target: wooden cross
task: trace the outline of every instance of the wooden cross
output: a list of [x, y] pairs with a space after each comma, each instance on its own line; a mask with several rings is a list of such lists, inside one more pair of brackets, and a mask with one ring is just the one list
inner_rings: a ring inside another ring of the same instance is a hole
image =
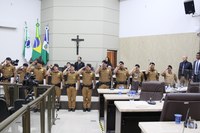
[[79, 43], [80, 41], [84, 41], [84, 39], [79, 39], [79, 35], [78, 34], [76, 39], [71, 39], [71, 40], [76, 42], [76, 54], [79, 55]]

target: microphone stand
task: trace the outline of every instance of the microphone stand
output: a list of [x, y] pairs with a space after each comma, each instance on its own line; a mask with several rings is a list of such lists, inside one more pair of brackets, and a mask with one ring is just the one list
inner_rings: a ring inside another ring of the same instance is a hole
[[59, 105], [57, 102], [55, 106], [56, 106], [56, 113], [55, 120], [60, 120], [59, 116], [58, 118]]
[[184, 133], [185, 127], [187, 127], [188, 116], [189, 114], [190, 108], [188, 108], [185, 120], [183, 124], [183, 128], [182, 133]]

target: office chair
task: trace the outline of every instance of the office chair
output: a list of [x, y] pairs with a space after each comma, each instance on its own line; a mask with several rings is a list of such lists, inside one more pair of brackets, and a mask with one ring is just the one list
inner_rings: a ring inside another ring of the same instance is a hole
[[200, 93], [200, 82], [189, 82], [187, 92], [190, 93]]
[[10, 113], [7, 106], [5, 99], [0, 98], [0, 122], [1, 122], [7, 118], [10, 114]]
[[162, 121], [174, 121], [175, 119], [174, 114], [182, 114], [182, 120], [185, 120], [187, 113], [188, 109], [189, 111], [188, 116], [191, 116], [191, 118], [196, 120], [200, 120], [200, 93], [168, 93], [165, 98], [165, 99], [164, 103], [163, 108], [160, 119]]
[[151, 97], [151, 100], [161, 100], [163, 96], [164, 90], [165, 92], [165, 86], [164, 82], [154, 81], [150, 81], [146, 82], [143, 82], [142, 84], [140, 96], [140, 100], [145, 100], [143, 101], [150, 100]]

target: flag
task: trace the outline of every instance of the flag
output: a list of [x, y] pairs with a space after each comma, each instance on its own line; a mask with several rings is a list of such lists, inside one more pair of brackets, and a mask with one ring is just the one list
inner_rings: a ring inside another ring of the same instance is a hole
[[32, 61], [33, 61], [39, 58], [40, 57], [41, 57], [42, 46], [40, 38], [39, 28], [40, 26], [38, 22], [36, 24], [36, 36], [34, 42], [32, 53]]
[[24, 37], [24, 41], [23, 52], [23, 56], [27, 63], [28, 61], [29, 63], [30, 58], [31, 60], [32, 53], [32, 49], [30, 41], [30, 37], [28, 31], [27, 23], [25, 21], [24, 34], [25, 34]]
[[47, 25], [45, 28], [45, 33], [43, 45], [42, 50], [42, 61], [45, 63], [43, 64], [47, 64], [47, 63], [49, 60], [49, 28]]

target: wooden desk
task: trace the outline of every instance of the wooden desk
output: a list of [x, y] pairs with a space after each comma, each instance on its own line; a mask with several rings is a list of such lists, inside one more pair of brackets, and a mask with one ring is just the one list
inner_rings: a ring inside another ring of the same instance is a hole
[[[142, 132], [143, 133], [182, 133], [183, 129], [183, 122], [180, 124], [175, 124], [175, 122], [139, 122], [139, 126]], [[196, 129], [192, 129], [186, 128], [184, 129], [184, 133], [200, 133], [200, 127], [199, 129], [200, 122], [198, 122], [198, 128]]]
[[139, 122], [142, 121], [159, 121], [164, 102], [159, 103], [157, 100], [156, 105], [151, 105], [149, 104], [145, 101], [115, 101], [114, 103], [116, 107], [116, 116], [115, 129], [115, 133], [130, 133], [131, 130], [131, 133], [141, 133], [141, 131], [138, 125]]
[[[97, 89], [99, 97], [99, 118], [102, 119], [103, 119], [104, 115], [104, 99], [103, 94], [118, 94], [120, 90], [118, 89], [110, 90], [112, 89]], [[123, 94], [127, 94], [129, 91], [129, 89], [124, 89], [120, 92]]]
[[122, 95], [114, 94], [105, 94], [103, 95], [105, 99], [104, 108], [104, 128], [105, 133], [112, 131], [116, 130], [115, 129], [115, 120], [116, 108], [114, 104], [114, 101], [129, 101], [130, 99], [139, 100], [139, 95], [134, 95], [134, 97], [131, 97], [126, 94], [120, 94]]

